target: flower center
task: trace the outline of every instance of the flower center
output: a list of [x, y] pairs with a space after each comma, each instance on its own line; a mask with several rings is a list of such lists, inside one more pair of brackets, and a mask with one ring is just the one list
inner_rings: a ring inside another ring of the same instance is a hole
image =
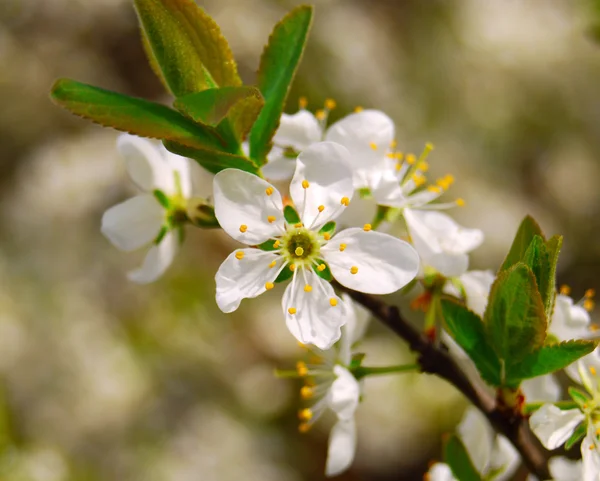
[[282, 247], [281, 253], [289, 263], [301, 266], [309, 266], [316, 262], [319, 257], [320, 249], [319, 239], [315, 233], [304, 227], [298, 227], [288, 230], [281, 240]]

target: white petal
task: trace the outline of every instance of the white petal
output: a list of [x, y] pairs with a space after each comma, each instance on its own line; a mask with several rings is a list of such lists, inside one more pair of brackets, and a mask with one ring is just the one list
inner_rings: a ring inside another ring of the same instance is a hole
[[335, 476], [341, 473], [350, 467], [354, 459], [356, 448], [356, 428], [354, 420], [351, 419], [346, 421], [338, 421], [334, 426], [330, 434], [327, 459], [326, 464], [325, 475], [329, 477]]
[[521, 386], [527, 402], [529, 403], [538, 402], [555, 402], [559, 400], [561, 396], [561, 389], [560, 385], [552, 374], [549, 374], [524, 381]]
[[[290, 194], [305, 226], [309, 228], [317, 228], [341, 214], [345, 207], [340, 201], [344, 198], [351, 199], [354, 191], [352, 180], [352, 174], [348, 158], [350, 154], [343, 146], [330, 142], [321, 142], [311, 146], [300, 154], [297, 159], [295, 172], [290, 187]], [[304, 181], [308, 181], [309, 185], [306, 189], [302, 186]], [[324, 210], [319, 213], [319, 206], [323, 206]]]
[[173, 172], [165, 158], [164, 151], [157, 145], [146, 139], [127, 134], [123, 134], [118, 137], [117, 144], [117, 149], [123, 157], [125, 161], [126, 168], [133, 182], [142, 190], [149, 192], [155, 189], [159, 189], [169, 196], [175, 193], [175, 185]]
[[495, 436], [495, 432], [483, 414], [477, 409], [472, 406], [466, 409], [462, 420], [457, 429], [460, 437], [468, 453], [474, 466], [480, 474], [485, 472], [491, 460]]
[[574, 430], [585, 418], [583, 414], [578, 409], [562, 410], [551, 404], [545, 404], [531, 416], [530, 421], [531, 429], [545, 447], [550, 450], [556, 449], [567, 441], [572, 434]]
[[600, 372], [600, 348], [596, 348], [593, 352], [581, 358], [576, 362], [566, 367], [564, 372], [576, 382], [584, 386], [589, 392], [593, 393], [598, 390], [598, 376]]
[[265, 177], [271, 181], [290, 181], [294, 174], [296, 167], [296, 159], [280, 156], [271, 160], [262, 168], [262, 172]]
[[[583, 466], [581, 460], [571, 460], [565, 457], [560, 456], [549, 459], [549, 470], [554, 481], [581, 481], [583, 474]], [[597, 481], [598, 477], [594, 479]]]
[[162, 146], [164, 157], [172, 172], [175, 185], [175, 192], [181, 194], [183, 198], [187, 199], [192, 196], [192, 178], [191, 173], [190, 160], [185, 157], [177, 155], [168, 151]]
[[[328, 349], [341, 338], [341, 328], [345, 321], [343, 314], [342, 300], [336, 295], [331, 285], [309, 270], [301, 269], [295, 273], [294, 279], [287, 287], [282, 300], [282, 305], [288, 328], [293, 335], [303, 344], [312, 344], [323, 350]], [[312, 289], [308, 293], [305, 289], [305, 285], [310, 285]], [[331, 305], [330, 299], [335, 299], [335, 306]], [[289, 308], [295, 309], [295, 313], [291, 314]]]
[[495, 277], [494, 272], [487, 270], [485, 271], [472, 271], [466, 272], [459, 277], [466, 294], [466, 303], [468, 308], [479, 315], [483, 316], [487, 303], [490, 289]]
[[124, 251], [130, 251], [135, 250], [153, 241], [159, 233], [165, 219], [165, 211], [153, 195], [143, 194], [129, 199], [108, 209], [104, 214], [102, 218], [101, 232], [118, 248]]
[[469, 258], [467, 254], [452, 254], [443, 252], [432, 255], [425, 263], [426, 264], [433, 268], [446, 277], [457, 277], [466, 272], [468, 268]]
[[286, 114], [282, 114], [279, 127], [275, 134], [273, 141], [278, 147], [291, 147], [300, 152], [307, 148], [311, 145], [322, 140], [322, 129], [320, 123], [312, 113], [306, 110], [301, 110], [294, 114], [290, 115]]
[[[284, 259], [272, 252], [267, 252], [251, 248], [237, 250], [230, 254], [220, 267], [215, 276], [216, 286], [216, 302], [220, 309], [226, 313], [235, 311], [243, 299], [256, 297], [266, 291], [266, 282], [272, 282], [276, 279]], [[242, 260], [235, 257], [238, 252], [244, 253]], [[276, 262], [274, 266], [270, 267], [272, 261]]]
[[385, 154], [389, 151], [389, 147], [395, 136], [394, 122], [385, 113], [375, 110], [365, 110], [358, 113], [351, 114], [331, 125], [326, 133], [325, 140], [332, 141], [344, 146], [351, 152], [351, 160], [354, 177], [355, 187], [373, 187], [377, 184], [385, 165]]
[[[275, 236], [279, 235], [283, 232], [284, 224], [282, 200], [279, 191], [266, 181], [246, 172], [235, 169], [225, 169], [217, 174], [214, 179], [214, 194], [215, 214], [221, 226], [227, 234], [239, 241], [248, 245], [260, 244]], [[275, 221], [271, 223], [267, 220], [271, 216], [275, 217]], [[240, 231], [241, 226], [247, 226], [245, 233]], [[267, 195], [267, 189], [273, 189], [271, 195]]]
[[340, 365], [334, 366], [334, 373], [337, 377], [330, 387], [329, 396], [329, 406], [336, 414], [340, 420], [347, 420], [352, 419], [359, 403], [360, 391], [359, 383], [356, 379], [347, 369]]
[[600, 456], [599, 447], [596, 441], [595, 426], [590, 423], [587, 434], [582, 442], [581, 447], [582, 459], [583, 481], [596, 481], [600, 480]]
[[343, 364], [348, 365], [351, 361], [351, 349], [352, 345], [362, 338], [367, 328], [370, 315], [368, 311], [357, 303], [354, 303], [348, 294], [342, 293], [343, 307], [343, 315], [346, 319], [346, 323], [342, 328], [342, 333], [339, 345], [339, 353], [340, 359]]
[[[418, 273], [419, 265], [419, 259], [417, 253], [408, 243], [384, 233], [373, 231], [366, 232], [359, 228], [349, 228], [335, 235], [322, 249], [322, 254], [329, 265], [334, 278], [348, 288], [366, 293], [377, 294], [386, 294], [397, 291], [413, 280]], [[340, 244], [346, 244], [345, 250], [340, 251]], [[352, 267], [358, 267], [356, 274], [352, 274]]]
[[141, 267], [128, 273], [128, 278], [133, 282], [140, 284], [145, 284], [150, 283], [158, 279], [166, 270], [171, 264], [178, 249], [178, 233], [170, 230], [161, 240], [158, 245], [153, 245], [148, 252]]
[[507, 481], [512, 479], [515, 472], [518, 468], [521, 462], [521, 459], [518, 452], [507, 438], [502, 435], [497, 435], [495, 441], [490, 464], [488, 471], [491, 470], [502, 469], [501, 474], [494, 478], [494, 481]]
[[573, 303], [573, 300], [568, 296], [559, 294], [556, 297], [555, 307], [550, 326], [550, 332], [557, 337], [561, 341], [573, 339], [579, 339], [589, 336], [589, 331], [590, 317], [588, 312], [582, 307]]
[[458, 481], [453, 475], [451, 469], [448, 464], [438, 462], [431, 467], [428, 472], [429, 477], [426, 477], [427, 481]]

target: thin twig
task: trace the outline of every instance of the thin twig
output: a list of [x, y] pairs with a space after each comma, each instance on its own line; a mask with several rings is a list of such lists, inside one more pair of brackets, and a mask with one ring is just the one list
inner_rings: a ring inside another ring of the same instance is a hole
[[509, 413], [498, 408], [496, 401], [490, 394], [480, 387], [472, 383], [444, 346], [438, 347], [406, 320], [402, 316], [398, 308], [387, 304], [376, 297], [347, 289], [336, 283], [338, 288], [346, 292], [357, 302], [364, 306], [378, 319], [386, 325], [407, 342], [411, 350], [418, 354], [418, 360], [424, 372], [434, 374], [446, 380], [453, 385], [469, 399], [487, 418], [496, 431], [507, 437], [520, 454], [523, 461], [531, 473], [535, 474], [538, 479], [546, 480], [551, 478], [548, 468], [548, 453], [540, 444], [530, 431], [527, 419], [513, 416]]

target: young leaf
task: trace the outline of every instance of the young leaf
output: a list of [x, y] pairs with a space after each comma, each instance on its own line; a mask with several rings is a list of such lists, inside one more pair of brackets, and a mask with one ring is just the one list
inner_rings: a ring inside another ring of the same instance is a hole
[[175, 97], [219, 86], [237, 86], [242, 84], [231, 51], [217, 24], [192, 0], [134, 0], [143, 33], [147, 40], [150, 62], [160, 67], [161, 77], [166, 83]]
[[499, 359], [507, 363], [517, 363], [526, 356], [543, 345], [546, 334], [547, 324], [544, 308], [533, 273], [527, 265], [519, 262], [506, 271], [500, 272], [491, 288], [488, 304], [484, 316], [484, 322], [486, 337]]
[[569, 450], [580, 440], [586, 435], [587, 429], [587, 425], [584, 423], [580, 423], [575, 429], [572, 434], [569, 438], [565, 443], [565, 450]]
[[449, 465], [455, 478], [461, 481], [482, 481], [482, 477], [477, 471], [471, 460], [467, 451], [464, 445], [458, 436], [452, 435], [446, 442], [444, 448], [444, 462]]
[[520, 225], [510, 250], [500, 270], [501, 271], [505, 270], [521, 260], [525, 252], [529, 246], [535, 235], [543, 236], [541, 229], [535, 220], [531, 216], [527, 216]]
[[261, 165], [266, 162], [266, 156], [271, 148], [271, 140], [279, 124], [279, 120], [284, 107], [288, 92], [303, 53], [312, 18], [312, 6], [299, 6], [286, 15], [275, 27], [270, 37], [262, 56], [258, 73], [258, 86], [265, 99], [265, 105], [250, 132], [250, 156]]
[[200, 149], [186, 146], [176, 142], [164, 141], [163, 143], [168, 150], [176, 154], [193, 159], [200, 165], [208, 171], [212, 173], [217, 173], [227, 168], [233, 168], [245, 171], [258, 176], [258, 169], [251, 161], [244, 157], [227, 153], [212, 150]]
[[482, 321], [477, 315], [455, 300], [446, 299], [442, 299], [441, 304], [445, 324], [448, 331], [454, 339], [466, 352], [475, 364], [484, 380], [489, 384], [493, 386], [501, 386], [501, 363], [486, 338]]
[[526, 264], [531, 270], [535, 276], [537, 285], [545, 308], [545, 312], [548, 312], [548, 303], [553, 303], [553, 291], [549, 293], [548, 286], [552, 284], [553, 279], [552, 268], [550, 264], [550, 256], [544, 240], [541, 236], [535, 235], [533, 239], [523, 255], [522, 262]]
[[174, 107], [184, 115], [195, 122], [209, 125], [215, 127], [228, 115], [233, 107], [242, 100], [252, 97], [260, 101], [262, 98], [260, 91], [254, 87], [244, 86], [238, 87], [229, 87], [213, 88], [185, 95], [177, 98], [174, 103]]
[[506, 371], [506, 384], [512, 386], [520, 384], [522, 380], [536, 377], [551, 373], [564, 368], [593, 351], [598, 343], [594, 341], [574, 340], [547, 346], [546, 345], [524, 357], [520, 362], [507, 364]]
[[562, 247], [562, 236], [554, 236], [546, 241], [546, 247], [549, 257], [550, 271], [548, 275], [548, 282], [546, 286], [546, 311], [547, 319], [551, 319], [556, 295], [556, 268], [561, 247]]
[[165, 106], [142, 99], [131, 97], [68, 79], [60, 79], [55, 82], [51, 92], [51, 99], [58, 105], [70, 111], [76, 115], [89, 119], [101, 125], [145, 137], [171, 140], [190, 147], [205, 149], [214, 149], [219, 150], [223, 148], [221, 141], [213, 129], [196, 124], [177, 112]]
[[302, 222], [299, 215], [295, 209], [290, 205], [286, 205], [284, 208], [284, 217], [287, 224], [294, 225]]
[[235, 139], [239, 142], [243, 141], [249, 133], [264, 105], [264, 100], [261, 94], [259, 98], [250, 96], [236, 103], [229, 112], [226, 120], [229, 122], [231, 132]]

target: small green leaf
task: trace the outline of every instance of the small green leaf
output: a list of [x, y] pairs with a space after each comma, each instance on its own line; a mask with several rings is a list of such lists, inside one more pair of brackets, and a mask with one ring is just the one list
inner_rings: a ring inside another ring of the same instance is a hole
[[288, 264], [287, 266], [283, 268], [274, 282], [276, 283], [280, 283], [292, 278], [294, 272], [290, 267], [291, 264]]
[[596, 341], [573, 340], [563, 342], [556, 344], [542, 347], [524, 357], [520, 362], [507, 365], [506, 374], [506, 381], [507, 385], [517, 385], [523, 380], [540, 376], [554, 372], [564, 368], [593, 351], [597, 345]]
[[[333, 276], [329, 267], [327, 263], [323, 261], [320, 261], [319, 266], [313, 266], [313, 269], [316, 274], [323, 279], [329, 282], [333, 281]], [[319, 269], [320, 266], [326, 266], [320, 270]]]
[[131, 97], [67, 79], [59, 79], [52, 88], [51, 98], [58, 105], [70, 111], [75, 114], [93, 121], [104, 126], [145, 137], [171, 140], [190, 147], [209, 149], [222, 149], [223, 145], [213, 129], [198, 125], [177, 112], [165, 106], [142, 99]]
[[587, 394], [583, 391], [572, 386], [568, 388], [568, 392], [571, 398], [580, 406], [582, 406], [588, 403], [590, 399]]
[[464, 445], [458, 436], [452, 435], [446, 442], [444, 448], [444, 462], [449, 465], [455, 478], [461, 481], [482, 481], [481, 475], [478, 472], [472, 462]]
[[249, 140], [250, 146], [250, 156], [261, 165], [266, 162], [266, 156], [271, 149], [273, 136], [278, 126], [288, 93], [304, 50], [305, 45], [312, 20], [313, 10], [311, 6], [299, 6], [286, 15], [274, 28], [261, 58], [258, 74], [258, 86], [265, 99], [265, 105], [250, 132]]
[[334, 221], [330, 221], [323, 225], [319, 231], [319, 235], [320, 233], [322, 235], [326, 233], [332, 236], [335, 232], [336, 226], [336, 222]]
[[217, 24], [192, 0], [134, 0], [142, 30], [147, 42], [150, 63], [160, 70], [159, 78], [163, 79], [175, 97], [219, 86], [237, 86], [242, 84], [231, 51]]
[[580, 423], [575, 429], [572, 434], [569, 438], [565, 443], [565, 450], [569, 450], [580, 440], [585, 436], [587, 431], [587, 427], [586, 423]]
[[299, 215], [295, 209], [290, 205], [286, 205], [284, 208], [284, 217], [287, 224], [294, 225], [302, 222]]
[[247, 158], [228, 153], [211, 150], [200, 149], [194, 148], [179, 144], [176, 142], [165, 141], [164, 144], [168, 150], [176, 154], [193, 159], [200, 165], [208, 171], [212, 173], [217, 173], [227, 168], [233, 168], [245, 171], [258, 176], [258, 168]]
[[527, 216], [520, 225], [510, 250], [500, 270], [500, 271], [505, 270], [520, 261], [529, 246], [535, 235], [543, 236], [541, 229], [535, 220], [531, 216]]
[[213, 88], [185, 95], [177, 98], [174, 103], [174, 107], [184, 115], [197, 123], [201, 123], [215, 127], [229, 114], [231, 110], [237, 103], [250, 97], [261, 100], [262, 96], [259, 90], [254, 87], [244, 86], [238, 87], [229, 87]]
[[553, 311], [556, 294], [556, 269], [558, 261], [558, 257], [562, 246], [562, 236], [554, 236], [546, 241], [546, 248], [549, 256], [550, 270], [548, 277], [548, 284], [545, 286], [546, 310], [547, 319], [551, 319]]
[[489, 384], [493, 386], [501, 386], [501, 364], [486, 338], [482, 321], [477, 315], [455, 300], [447, 299], [441, 299], [441, 306], [445, 324], [448, 331], [455, 340], [466, 352], [475, 364], [484, 380]]
[[537, 287], [534, 275], [528, 266], [519, 262], [506, 271], [501, 270], [491, 288], [488, 304], [484, 316], [485, 336], [500, 360], [504, 361], [506, 368], [512, 364], [518, 364], [523, 358], [543, 345], [545, 339], [547, 326], [543, 303]]

